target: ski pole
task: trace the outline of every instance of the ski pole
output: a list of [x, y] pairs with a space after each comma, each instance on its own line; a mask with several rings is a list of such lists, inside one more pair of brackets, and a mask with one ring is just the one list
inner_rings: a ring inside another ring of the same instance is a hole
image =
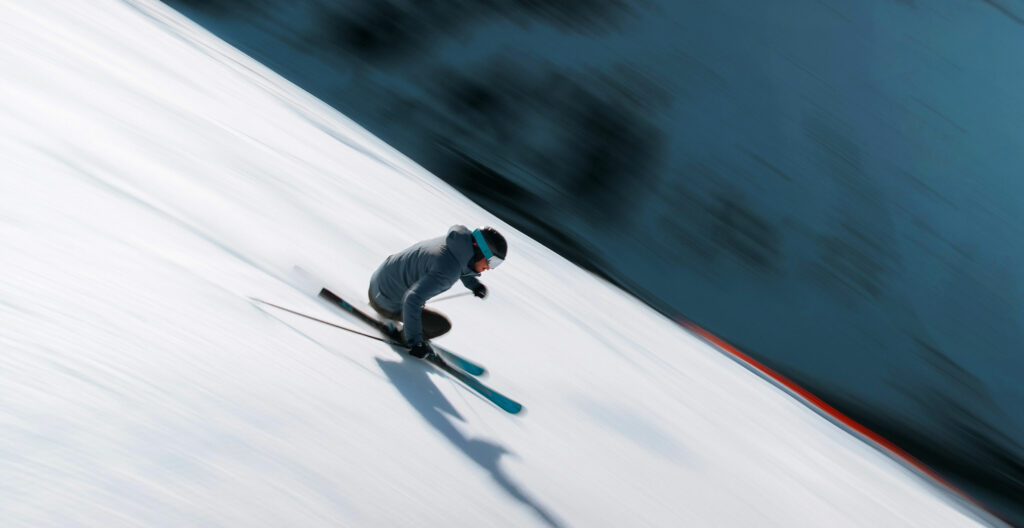
[[431, 300], [428, 302], [432, 303], [455, 298], [460, 297], [467, 296], [472, 294], [472, 292], [462, 292], [464, 293], [459, 293], [446, 296]]
[[253, 301], [273, 307], [311, 320], [343, 330], [362, 336], [366, 337], [396, 346], [404, 348], [409, 348], [398, 342], [364, 333], [347, 327], [326, 321], [297, 311], [253, 297], [248, 297]]

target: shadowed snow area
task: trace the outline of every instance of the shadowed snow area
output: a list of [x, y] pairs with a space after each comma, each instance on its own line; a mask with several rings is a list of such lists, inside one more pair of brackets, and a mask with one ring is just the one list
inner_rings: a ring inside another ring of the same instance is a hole
[[[512, 230], [338, 113], [163, 6], [152, 2], [55, 0], [0, 3], [0, 460], [0, 518], [4, 526], [793, 526], [974, 526], [980, 518], [954, 497], [844, 432], [642, 304]], [[455, 224], [498, 226], [511, 242], [508, 262], [482, 278], [493, 294], [484, 302], [463, 297], [434, 305], [453, 319], [455, 328], [438, 342], [489, 367], [486, 383], [526, 405], [525, 416], [509, 416], [445, 375], [382, 344], [251, 301], [255, 296], [326, 320], [366, 330], [315, 298], [320, 285], [362, 302], [370, 273], [385, 256], [423, 238], [439, 236]]]

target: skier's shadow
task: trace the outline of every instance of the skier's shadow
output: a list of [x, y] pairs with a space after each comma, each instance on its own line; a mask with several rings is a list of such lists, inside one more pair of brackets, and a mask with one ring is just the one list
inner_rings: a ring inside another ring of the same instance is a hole
[[522, 489], [513, 482], [500, 466], [501, 457], [510, 452], [502, 446], [485, 440], [467, 438], [453, 424], [449, 416], [462, 421], [466, 421], [441, 393], [427, 375], [428, 370], [420, 365], [413, 365], [408, 361], [386, 361], [378, 358], [377, 361], [382, 371], [414, 409], [433, 427], [474, 462], [489, 472], [494, 481], [504, 489], [510, 496], [532, 509], [544, 522], [553, 527], [561, 527], [560, 523], [544, 508], [531, 499]]

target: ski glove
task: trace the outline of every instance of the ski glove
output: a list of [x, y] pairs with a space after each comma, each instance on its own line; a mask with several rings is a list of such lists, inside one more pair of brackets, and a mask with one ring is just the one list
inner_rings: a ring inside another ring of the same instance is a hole
[[415, 358], [422, 359], [426, 357], [432, 353], [432, 349], [429, 344], [422, 342], [410, 347], [409, 354]]
[[482, 284], [479, 284], [472, 289], [473, 294], [477, 297], [483, 299], [487, 296], [488, 292], [486, 286]]

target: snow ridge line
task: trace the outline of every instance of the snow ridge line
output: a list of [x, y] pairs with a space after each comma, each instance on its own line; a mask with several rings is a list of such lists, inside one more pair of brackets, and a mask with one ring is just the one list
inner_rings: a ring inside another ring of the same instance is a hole
[[794, 396], [797, 400], [840, 427], [858, 437], [896, 461], [959, 498], [968, 507], [994, 525], [1011, 526], [1008, 522], [983, 504], [957, 487], [925, 464], [892, 442], [847, 416], [807, 390], [775, 371], [680, 314], [675, 321], [696, 336], [718, 349], [738, 363]]

